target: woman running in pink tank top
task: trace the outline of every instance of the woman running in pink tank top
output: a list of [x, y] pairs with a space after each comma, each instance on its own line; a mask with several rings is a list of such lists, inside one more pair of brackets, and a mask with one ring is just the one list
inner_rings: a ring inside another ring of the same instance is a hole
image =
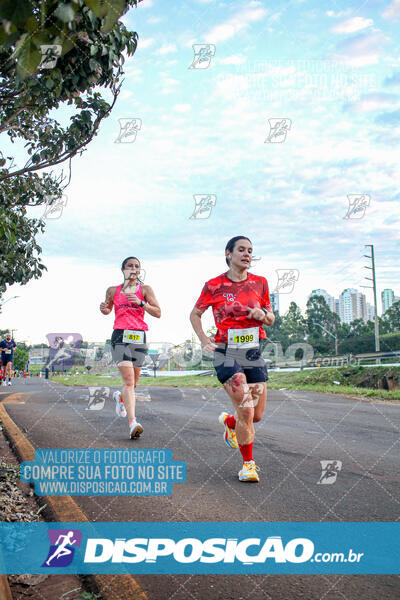
[[160, 319], [161, 311], [152, 288], [148, 285], [144, 285], [139, 281], [140, 261], [135, 257], [127, 257], [121, 265], [125, 283], [107, 288], [105, 301], [100, 304], [100, 311], [107, 316], [115, 308], [115, 319], [111, 341], [112, 356], [118, 367], [123, 380], [122, 390], [114, 393], [117, 415], [122, 417], [129, 416], [129, 434], [131, 439], [138, 438], [143, 431], [142, 425], [137, 422], [135, 415], [135, 388], [139, 379], [142, 366], [147, 353], [146, 334], [148, 327], [144, 320], [145, 312]]

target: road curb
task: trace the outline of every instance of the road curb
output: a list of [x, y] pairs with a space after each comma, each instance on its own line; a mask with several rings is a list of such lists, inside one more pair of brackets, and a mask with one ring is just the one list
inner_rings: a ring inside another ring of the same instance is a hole
[[[147, 596], [132, 575], [94, 575], [87, 575], [94, 583], [104, 600], [148, 600]], [[8, 401], [18, 401], [23, 394], [12, 394], [0, 401], [0, 418], [6, 436], [15, 450], [20, 461], [34, 461], [35, 449], [7, 412], [5, 406]], [[61, 522], [90, 522], [84, 513], [70, 496], [40, 496], [41, 500], [47, 507], [56, 521]], [[13, 600], [6, 575], [0, 577], [0, 592], [4, 589], [4, 600], [8, 600], [7, 594], [9, 591], [9, 598]], [[0, 593], [0, 597], [3, 600], [3, 595]]]

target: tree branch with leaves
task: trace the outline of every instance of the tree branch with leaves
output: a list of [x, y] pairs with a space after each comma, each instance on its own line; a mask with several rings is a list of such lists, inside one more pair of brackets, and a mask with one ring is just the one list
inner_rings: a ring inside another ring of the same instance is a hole
[[[67, 183], [63, 173], [55, 175], [51, 169], [67, 161], [71, 167], [71, 159], [82, 154], [98, 132], [104, 118], [109, 116], [117, 100], [121, 87], [125, 57], [134, 55], [138, 42], [138, 33], [128, 31], [119, 18], [141, 0], [73, 0], [65, 2], [58, 0], [1, 0], [0, 5], [0, 134], [7, 135], [10, 143], [24, 144], [26, 156], [23, 166], [17, 166], [11, 152], [0, 151], [0, 296], [11, 283], [27, 283], [32, 277], [39, 278], [45, 268], [39, 258], [41, 249], [35, 241], [35, 235], [46, 227], [42, 219], [28, 219], [26, 207], [50, 204], [60, 198]], [[75, 110], [68, 125], [64, 126], [55, 118], [49, 116], [50, 111], [69, 104]], [[51, 69], [46, 61], [49, 47], [54, 53]], [[111, 101], [106, 101], [100, 93], [101, 88], [111, 94]]]

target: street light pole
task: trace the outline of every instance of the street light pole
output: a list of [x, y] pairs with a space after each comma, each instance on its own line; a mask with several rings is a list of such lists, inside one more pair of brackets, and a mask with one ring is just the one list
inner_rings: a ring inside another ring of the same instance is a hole
[[19, 298], [19, 296], [16, 296], [12, 297], [8, 299], [4, 302], [3, 301], [3, 305], [13, 299], [18, 298]]

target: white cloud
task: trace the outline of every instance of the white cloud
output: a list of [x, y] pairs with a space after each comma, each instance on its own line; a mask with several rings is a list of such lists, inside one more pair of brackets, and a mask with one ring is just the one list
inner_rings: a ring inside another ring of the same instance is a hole
[[163, 79], [162, 82], [165, 85], [170, 86], [179, 85], [181, 82], [179, 80], [169, 77], [168, 77], [164, 74], [162, 74]]
[[346, 33], [344, 34], [353, 33], [365, 29], [373, 25], [373, 19], [366, 19], [362, 17], [355, 17], [337, 24], [331, 29], [335, 33]]
[[170, 44], [166, 43], [162, 45], [155, 53], [159, 55], [163, 55], [168, 54], [172, 52], [176, 52], [177, 50], [177, 48], [175, 44]]
[[138, 45], [138, 49], [145, 48], [147, 48], [153, 44], [154, 44], [155, 40], [154, 38], [139, 38]]
[[335, 13], [335, 11], [330, 10], [326, 11], [326, 15], [332, 18], [340, 18], [344, 17], [348, 15], [352, 12], [352, 9], [346, 9], [348, 10], [339, 11]]
[[136, 79], [141, 78], [143, 72], [142, 69], [138, 69], [136, 68], [132, 65], [133, 66], [124, 69], [125, 74], [130, 77], [134, 77]]
[[347, 105], [346, 110], [350, 112], [362, 113], [369, 112], [386, 108], [394, 107], [398, 105], [399, 96], [395, 94], [376, 93], [372, 93], [363, 95], [358, 101], [351, 103]]
[[250, 2], [248, 6], [235, 14], [225, 22], [215, 26], [205, 35], [205, 41], [209, 43], [216, 43], [224, 41], [231, 38], [248, 27], [250, 23], [263, 19], [267, 14], [267, 10], [261, 6], [259, 2]]
[[191, 105], [189, 104], [177, 104], [173, 106], [173, 108], [176, 112], [183, 113], [189, 112], [191, 109]]
[[237, 55], [234, 55], [223, 58], [217, 59], [218, 64], [232, 65], [236, 65], [245, 63], [247, 60], [247, 58], [243, 56]]
[[353, 67], [361, 67], [373, 64], [377, 64], [383, 55], [383, 45], [387, 42], [388, 38], [378, 31], [374, 31], [369, 33], [363, 33], [346, 40], [337, 46], [337, 52], [332, 58], [343, 61]]
[[271, 22], [278, 21], [283, 13], [283, 11], [272, 14], [269, 18], [270, 23]]
[[396, 20], [400, 19], [400, 0], [393, 0], [393, 1], [384, 11], [382, 16], [387, 19], [392, 20]]
[[123, 90], [122, 90], [119, 97], [120, 100], [125, 100], [132, 96], [133, 94], [134, 93], [130, 90], [125, 90], [127, 89]]

